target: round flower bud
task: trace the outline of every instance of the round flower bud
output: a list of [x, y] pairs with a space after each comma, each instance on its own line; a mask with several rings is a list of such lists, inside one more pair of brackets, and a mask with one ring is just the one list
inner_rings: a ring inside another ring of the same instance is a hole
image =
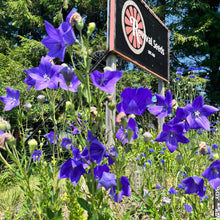
[[7, 138], [7, 141], [6, 141], [8, 145], [12, 147], [16, 145], [16, 140], [13, 136], [9, 138]]
[[181, 155], [176, 155], [175, 160], [176, 158], [176, 160], [180, 165], [183, 161], [183, 159]]
[[94, 31], [96, 27], [96, 24], [94, 22], [90, 22], [88, 26], [87, 35], [90, 36], [91, 36], [91, 35]]
[[213, 155], [213, 160], [218, 160], [219, 159], [219, 155], [217, 153]]
[[28, 141], [29, 149], [31, 156], [38, 145], [37, 141], [34, 139], [32, 139]]
[[151, 133], [150, 132], [146, 132], [143, 134], [144, 140], [145, 142], [149, 142], [153, 137]]
[[0, 122], [0, 130], [4, 132], [5, 131], [7, 130], [7, 127], [5, 122], [1, 121]]
[[39, 103], [44, 103], [45, 99], [45, 96], [43, 95], [39, 95], [38, 94], [37, 99]]
[[109, 102], [108, 105], [108, 107], [112, 112], [115, 108], [115, 103], [113, 102]]
[[29, 103], [26, 103], [28, 104], [24, 104], [26, 105], [24, 106], [27, 112], [28, 111], [32, 108], [32, 105]]
[[82, 31], [82, 30], [84, 26], [83, 20], [79, 20], [81, 21], [76, 21], [76, 27], [78, 31]]
[[74, 109], [74, 104], [71, 103], [73, 102], [68, 101], [67, 100], [65, 104], [66, 106], [66, 110], [68, 111], [72, 109]]

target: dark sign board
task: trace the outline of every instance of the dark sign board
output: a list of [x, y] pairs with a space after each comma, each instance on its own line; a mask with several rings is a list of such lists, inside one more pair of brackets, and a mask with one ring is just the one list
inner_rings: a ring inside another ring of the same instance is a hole
[[218, 218], [219, 220], [220, 218], [220, 186], [215, 190], [214, 191], [214, 217]]
[[114, 52], [118, 54], [127, 60], [137, 65], [143, 69], [149, 72], [166, 81], [169, 81], [169, 30], [153, 12], [146, 4], [143, 0], [108, 0], [108, 50]]

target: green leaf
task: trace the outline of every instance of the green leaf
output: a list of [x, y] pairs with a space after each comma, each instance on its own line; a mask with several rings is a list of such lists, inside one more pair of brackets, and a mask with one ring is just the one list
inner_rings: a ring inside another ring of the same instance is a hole
[[91, 211], [91, 206], [87, 201], [82, 198], [77, 198], [77, 200], [81, 207], [85, 210], [89, 212]]

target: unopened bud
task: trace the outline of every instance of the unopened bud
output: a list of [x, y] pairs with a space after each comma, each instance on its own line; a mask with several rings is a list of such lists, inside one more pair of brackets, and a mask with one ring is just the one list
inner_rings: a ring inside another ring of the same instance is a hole
[[34, 139], [32, 139], [28, 141], [29, 149], [31, 156], [38, 145], [37, 141]]
[[24, 104], [26, 105], [24, 106], [27, 112], [28, 111], [32, 108], [32, 105], [29, 103], [26, 103], [28, 104]]
[[39, 103], [44, 103], [45, 99], [45, 96], [43, 95], [39, 95], [38, 97], [37, 95], [37, 99]]
[[145, 142], [149, 142], [153, 137], [151, 133], [150, 132], [146, 132], [143, 134], [144, 140]]
[[6, 141], [8, 145], [12, 147], [16, 145], [16, 140], [13, 136], [9, 138], [7, 138], [7, 141]]
[[113, 102], [109, 102], [108, 105], [108, 107], [112, 112], [115, 108], [115, 103]]
[[217, 153], [213, 155], [213, 160], [218, 160], [219, 159], [219, 155]]
[[176, 157], [175, 157], [177, 162], [180, 164], [183, 162], [183, 159], [181, 155], [176, 155]]
[[91, 35], [94, 31], [96, 27], [96, 24], [94, 22], [90, 22], [88, 26], [87, 35], [90, 36], [91, 36]]
[[69, 67], [65, 67], [61, 70], [61, 74], [62, 73], [64, 78], [66, 82], [70, 83], [72, 81], [74, 74], [74, 69], [73, 69]]
[[4, 122], [0, 122], [0, 130], [4, 132], [5, 131], [7, 130], [6, 123]]
[[68, 111], [74, 108], [74, 103], [73, 105], [70, 101], [66, 101], [66, 110]]

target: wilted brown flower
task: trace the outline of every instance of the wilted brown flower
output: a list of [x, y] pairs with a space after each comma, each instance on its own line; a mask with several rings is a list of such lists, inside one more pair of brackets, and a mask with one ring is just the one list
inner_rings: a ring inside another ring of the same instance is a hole
[[126, 117], [126, 114], [124, 112], [120, 112], [116, 117], [116, 123], [119, 124], [121, 123], [122, 119]]

